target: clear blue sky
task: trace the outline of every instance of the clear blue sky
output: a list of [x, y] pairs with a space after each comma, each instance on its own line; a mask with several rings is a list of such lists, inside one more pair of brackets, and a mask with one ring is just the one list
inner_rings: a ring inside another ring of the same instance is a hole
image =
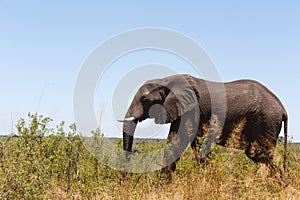
[[[69, 123], [73, 121], [72, 100], [75, 80], [81, 65], [94, 48], [111, 36], [131, 29], [145, 27], [158, 27], [172, 29], [187, 35], [203, 46], [214, 62], [223, 80], [228, 81], [243, 78], [255, 79], [269, 87], [281, 100], [289, 113], [289, 132], [293, 137], [293, 141], [300, 141], [299, 107], [300, 63], [300, 5], [299, 1], [216, 1], [108, 1], [104, 2], [98, 1], [15, 1], [1, 0], [0, 6], [0, 133], [7, 133], [11, 131], [11, 115], [14, 122], [20, 117], [25, 117], [28, 112], [37, 112], [54, 118], [56, 122], [64, 120]], [[121, 136], [121, 132], [104, 133], [113, 136]], [[103, 128], [111, 126], [103, 119]]]

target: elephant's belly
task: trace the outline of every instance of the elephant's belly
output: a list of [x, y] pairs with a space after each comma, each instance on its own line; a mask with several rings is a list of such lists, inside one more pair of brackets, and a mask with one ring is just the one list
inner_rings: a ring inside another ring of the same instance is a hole
[[229, 131], [231, 132], [226, 132], [222, 133], [219, 139], [218, 140], [217, 144], [226, 147], [233, 148], [243, 150], [245, 150], [247, 145], [247, 142], [245, 137], [246, 135], [244, 131]]

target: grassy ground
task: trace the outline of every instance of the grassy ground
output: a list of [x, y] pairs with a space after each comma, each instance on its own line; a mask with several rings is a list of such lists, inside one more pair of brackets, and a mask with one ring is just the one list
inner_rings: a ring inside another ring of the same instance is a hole
[[[112, 196], [106, 193], [104, 196], [100, 195], [101, 198], [115, 199], [208, 199], [300, 199], [300, 179], [299, 146], [289, 146], [288, 170], [286, 173], [286, 178], [287, 186], [283, 186], [278, 179], [268, 177], [268, 168], [263, 165], [254, 163], [246, 157], [243, 152], [230, 149], [226, 149], [221, 147], [217, 147], [212, 154], [210, 160], [205, 164], [199, 165], [194, 160], [191, 149], [187, 149], [182, 158], [178, 163], [177, 170], [173, 175], [173, 179], [171, 183], [166, 183], [157, 178], [157, 173], [151, 173], [145, 174], [140, 177], [135, 176], [131, 176], [128, 180], [122, 181], [117, 185], [115, 192], [116, 196]], [[282, 164], [282, 157], [278, 150], [274, 160], [278, 165]]]
[[[255, 163], [248, 159], [242, 151], [216, 146], [205, 165], [196, 163], [190, 147], [186, 150], [178, 164], [171, 183], [159, 178], [159, 172], [128, 175], [124, 178], [123, 173], [114, 170], [102, 164], [87, 151], [82, 143], [82, 138], [77, 134], [74, 124], [66, 131], [61, 123], [55, 130], [46, 127], [50, 119], [35, 115], [29, 115], [29, 123], [21, 119], [17, 125], [19, 138], [5, 138], [0, 140], [0, 199], [300, 199], [300, 145], [289, 144], [288, 149], [287, 169], [285, 173], [287, 186], [282, 185], [279, 179], [268, 177], [268, 170], [266, 166]], [[133, 145], [141, 150], [150, 149], [162, 142], [150, 141], [138, 141]], [[284, 145], [279, 144], [277, 148], [274, 163], [281, 168], [283, 164], [282, 154]], [[122, 146], [121, 141], [116, 141], [115, 146]], [[99, 136], [99, 131], [94, 133]]]

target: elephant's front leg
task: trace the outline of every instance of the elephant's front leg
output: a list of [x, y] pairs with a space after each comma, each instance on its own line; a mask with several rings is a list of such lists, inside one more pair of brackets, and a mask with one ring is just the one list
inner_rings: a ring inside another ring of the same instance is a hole
[[171, 181], [172, 177], [172, 172], [174, 172], [176, 168], [176, 163], [180, 158], [181, 155], [185, 150], [189, 144], [194, 138], [195, 134], [195, 130], [193, 121], [193, 117], [189, 115], [185, 115], [185, 116], [180, 117], [175, 121], [171, 123], [169, 134], [167, 140], [167, 148], [165, 149], [164, 158], [164, 164], [166, 166], [162, 168], [162, 175], [169, 181]]
[[203, 140], [203, 138], [197, 138], [197, 135], [191, 144], [191, 147], [193, 151], [194, 156], [198, 164], [199, 163], [207, 163], [207, 158], [209, 157], [210, 153], [210, 151], [208, 152], [205, 151], [206, 148], [202, 147], [206, 145], [210, 147], [207, 147], [207, 149], [209, 149], [211, 148], [211, 144], [210, 143], [204, 144], [204, 142], [199, 140]]
[[176, 168], [176, 163], [179, 159], [176, 152], [175, 144], [174, 144], [177, 137], [178, 128], [180, 123], [180, 119], [179, 122], [174, 122], [171, 124], [167, 140], [167, 148], [165, 149], [164, 156], [164, 160], [163, 164], [164, 166], [161, 171], [161, 174], [163, 178], [165, 178], [169, 181], [171, 181], [172, 177], [172, 172], [174, 172]]
[[197, 162], [199, 163], [201, 162], [201, 158], [199, 152], [201, 144], [201, 142], [199, 140], [201, 139], [197, 138], [201, 136], [196, 135], [194, 139], [191, 144], [191, 147], [193, 151], [194, 156]]

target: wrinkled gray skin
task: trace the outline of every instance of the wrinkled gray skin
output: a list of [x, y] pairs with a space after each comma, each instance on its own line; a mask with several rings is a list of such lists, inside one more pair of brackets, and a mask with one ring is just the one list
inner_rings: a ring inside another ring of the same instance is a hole
[[[231, 133], [235, 125], [243, 119], [245, 123], [237, 144], [233, 147], [239, 149], [244, 150], [247, 156], [254, 161], [264, 163], [272, 168], [276, 168], [272, 163], [274, 149], [284, 120], [285, 146], [286, 150], [287, 130], [287, 113], [279, 99], [269, 90], [258, 82], [250, 80], [240, 80], [224, 83], [211, 82], [188, 75], [174, 75], [161, 79], [157, 79], [148, 81], [140, 87], [133, 100], [126, 114], [123, 126], [123, 147], [125, 151], [132, 152], [133, 136], [137, 123], [148, 118], [154, 118], [156, 123], [162, 124], [167, 123], [171, 123], [168, 139], [170, 143], [176, 137], [181, 143], [181, 149], [172, 148], [180, 155], [190, 142], [192, 147], [196, 152], [197, 142], [194, 136], [197, 134], [203, 136], [202, 130], [203, 124], [209, 124], [212, 114], [221, 117], [219, 112], [213, 113], [211, 108], [212, 102], [211, 96], [214, 96], [214, 102], [217, 106], [226, 103], [226, 116], [224, 125], [216, 144], [224, 146], [230, 143]], [[226, 96], [225, 98], [226, 102], [222, 99], [218, 102], [218, 90], [208, 90], [207, 84], [213, 87], [220, 88], [218, 84], [224, 84]], [[177, 159], [162, 170], [167, 174], [171, 172], [175, 170]], [[184, 124], [189, 120], [192, 124], [192, 135], [188, 133], [185, 126], [180, 126], [180, 124]], [[156, 104], [162, 105], [164, 109], [152, 109], [149, 115], [150, 108]], [[200, 161], [199, 155], [196, 155], [196, 159]]]

